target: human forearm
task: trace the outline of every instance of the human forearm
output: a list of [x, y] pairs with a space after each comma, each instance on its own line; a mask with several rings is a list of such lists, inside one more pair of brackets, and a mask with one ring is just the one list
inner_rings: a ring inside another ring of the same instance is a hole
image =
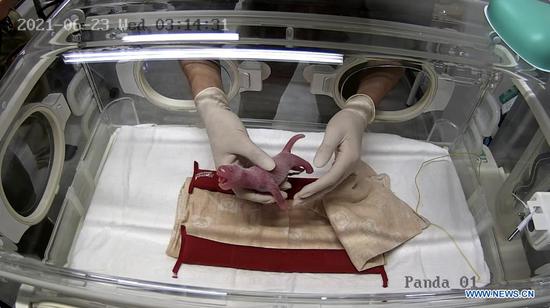
[[188, 80], [194, 98], [199, 92], [205, 89], [211, 87], [216, 87], [222, 90], [222, 86], [220, 68], [216, 63], [209, 61], [204, 60], [202, 61], [180, 61], [180, 65]]
[[385, 95], [394, 88], [404, 73], [404, 68], [400, 67], [379, 67], [366, 70], [361, 76], [360, 83], [357, 92], [359, 94], [365, 94], [372, 98], [375, 105], [379, 105]]
[[[230, 110], [227, 97], [222, 88], [219, 65], [209, 61], [180, 61], [181, 67], [187, 78], [191, 88], [197, 110], [204, 124], [210, 143], [215, 166], [225, 165], [250, 162], [268, 171], [276, 167], [273, 159], [251, 141], [244, 126], [238, 116]], [[245, 189], [234, 189], [235, 193], [239, 198], [266, 204], [276, 202], [272, 196]], [[284, 197], [287, 193], [281, 192]]]
[[0, 0], [0, 20], [2, 20], [7, 17], [10, 11], [10, 10], [14, 9], [17, 4], [17, 1], [15, 0]]
[[334, 115], [327, 125], [326, 131], [322, 142], [318, 149], [313, 162], [317, 168], [325, 167], [334, 155], [334, 159], [331, 168], [316, 181], [303, 187], [294, 197], [294, 205], [309, 203], [322, 197], [332, 190], [354, 172], [361, 160], [362, 139], [368, 124], [375, 119], [375, 105], [380, 103], [382, 99], [398, 82], [404, 72], [404, 68], [393, 67], [389, 68], [383, 67], [369, 69], [362, 73], [357, 93], [347, 99], [344, 108]]

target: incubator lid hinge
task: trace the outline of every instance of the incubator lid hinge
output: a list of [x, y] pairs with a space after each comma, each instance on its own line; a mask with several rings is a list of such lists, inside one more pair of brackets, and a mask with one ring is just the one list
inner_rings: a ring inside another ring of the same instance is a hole
[[310, 65], [304, 68], [303, 75], [304, 79], [310, 83], [310, 93], [316, 95], [324, 95], [334, 97], [333, 89], [336, 78], [335, 68], [327, 65]]
[[454, 63], [440, 63], [434, 63], [433, 66], [437, 74], [440, 75], [449, 76], [455, 83], [471, 85], [477, 85], [481, 84], [484, 80], [488, 80], [489, 74], [485, 71], [481, 69], [465, 65], [458, 64]]
[[262, 91], [263, 80], [267, 79], [271, 73], [270, 67], [266, 64], [262, 62], [252, 61], [244, 61], [239, 64], [238, 68], [239, 74], [239, 83], [240, 87], [239, 92], [252, 91]]

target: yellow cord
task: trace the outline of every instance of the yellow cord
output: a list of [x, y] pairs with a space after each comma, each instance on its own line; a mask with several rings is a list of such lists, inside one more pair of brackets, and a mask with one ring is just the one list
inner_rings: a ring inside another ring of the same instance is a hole
[[478, 282], [480, 279], [480, 275], [473, 265], [464, 253], [452, 235], [444, 228], [436, 224], [430, 222], [430, 225], [440, 229], [441, 230], [449, 237], [459, 252], [470, 268], [475, 275]]
[[417, 202], [415, 206], [415, 212], [418, 212], [419, 208], [421, 204], [421, 194], [418, 182], [418, 177], [423, 169], [423, 168], [432, 163], [439, 162], [450, 162], [447, 160], [443, 160], [443, 158], [450, 157], [454, 157], [463, 155], [466, 156], [472, 156], [476, 158], [479, 162], [477, 170], [477, 177], [480, 173], [481, 161], [481, 156], [472, 153], [464, 152], [454, 152], [456, 153], [448, 154], [444, 155], [433, 158], [423, 162], [420, 167], [415, 176], [415, 185], [417, 192], [418, 197]]
[[418, 212], [421, 202], [421, 195], [420, 188], [418, 182], [418, 177], [425, 166], [426, 166], [434, 162], [445, 162], [448, 160], [439, 160], [450, 156], [448, 154], [442, 156], [436, 157], [423, 162], [417, 172], [414, 179], [415, 185], [417, 192], [418, 197], [417, 202], [415, 206], [415, 212], [419, 213]]
[[[481, 156], [471, 153], [462, 153], [458, 152], [456, 153], [448, 154], [433, 158], [423, 162], [420, 167], [415, 176], [415, 185], [418, 195], [418, 199], [415, 207], [415, 211], [417, 214], [421, 203], [421, 193], [418, 182], [418, 177], [424, 167], [432, 163], [437, 162], [451, 162], [448, 160], [441, 160], [447, 157], [452, 157], [464, 155], [476, 157], [478, 159], [479, 163], [477, 170], [477, 175], [479, 178], [481, 163]], [[480, 279], [480, 275], [473, 265], [464, 253], [452, 235], [444, 228], [434, 223], [430, 222], [430, 226], [433, 226], [441, 230], [448, 236], [455, 246], [467, 264], [475, 275], [478, 280]]]

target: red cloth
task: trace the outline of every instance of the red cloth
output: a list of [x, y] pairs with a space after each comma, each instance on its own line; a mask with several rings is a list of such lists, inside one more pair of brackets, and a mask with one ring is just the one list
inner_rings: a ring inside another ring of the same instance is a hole
[[192, 236], [186, 233], [185, 226], [181, 226], [181, 245], [178, 259], [173, 269], [174, 278], [176, 277], [182, 263], [188, 264], [214, 266], [253, 270], [276, 272], [334, 273], [373, 274], [382, 275], [383, 287], [387, 287], [388, 281], [387, 275], [383, 266], [377, 266], [358, 273], [344, 250], [300, 249], [280, 249], [264, 248], [227, 244]]
[[[174, 277], [176, 277], [182, 263], [189, 264], [226, 267], [242, 269], [276, 272], [332, 273], [375, 274], [381, 275], [383, 287], [387, 287], [388, 278], [383, 266], [378, 266], [359, 272], [351, 262], [345, 250], [301, 249], [280, 249], [256, 247], [228, 244], [188, 235], [185, 226], [181, 225], [181, 245], [179, 255], [173, 270]], [[188, 191], [191, 195], [194, 187], [211, 191], [232, 194], [231, 190], [223, 190], [218, 185], [218, 178], [215, 171], [199, 169], [198, 163], [194, 162], [194, 174]], [[304, 186], [316, 180], [312, 178], [287, 178], [293, 188], [287, 191], [290, 199]]]

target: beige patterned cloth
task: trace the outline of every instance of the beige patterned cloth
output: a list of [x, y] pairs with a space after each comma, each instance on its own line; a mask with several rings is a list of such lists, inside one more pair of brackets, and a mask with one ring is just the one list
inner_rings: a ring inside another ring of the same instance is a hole
[[356, 173], [351, 175], [341, 184], [323, 198], [324, 209], [337, 236], [357, 270], [361, 271], [370, 267], [369, 260], [393, 249], [420, 233], [430, 224], [410, 207], [391, 192], [389, 188], [390, 180], [387, 175], [377, 175], [372, 168], [362, 162]]
[[360, 271], [384, 264], [383, 254], [418, 234], [426, 227], [427, 223], [406, 204], [395, 196], [389, 189], [389, 178], [384, 175], [379, 176], [367, 165], [362, 163], [356, 174], [351, 176], [324, 198], [310, 205], [292, 208], [287, 211], [281, 211], [278, 207], [262, 205], [248, 201], [241, 200], [231, 195], [194, 188], [193, 193], [188, 195], [189, 178], [180, 192], [175, 223], [170, 242], [166, 252], [170, 256], [177, 258], [181, 239], [180, 226], [185, 225], [187, 234], [207, 239], [229, 244], [270, 248], [295, 249], [345, 249], [355, 267]]

